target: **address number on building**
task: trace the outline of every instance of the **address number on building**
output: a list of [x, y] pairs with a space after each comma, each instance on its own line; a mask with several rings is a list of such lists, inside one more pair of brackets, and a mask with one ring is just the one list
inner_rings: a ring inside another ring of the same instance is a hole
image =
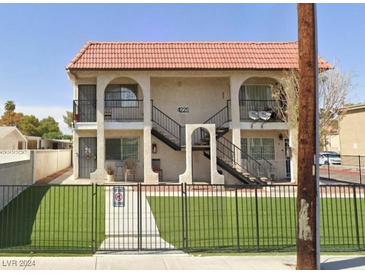
[[189, 113], [189, 107], [185, 106], [181, 106], [177, 108], [178, 112], [183, 113]]

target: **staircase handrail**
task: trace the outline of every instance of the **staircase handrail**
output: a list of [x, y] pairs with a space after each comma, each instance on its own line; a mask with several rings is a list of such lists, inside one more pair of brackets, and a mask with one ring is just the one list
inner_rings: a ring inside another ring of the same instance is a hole
[[227, 120], [226, 118], [222, 124], [218, 126], [216, 124], [217, 128], [218, 128], [225, 124], [226, 123], [230, 121], [229, 116], [228, 109], [229, 111], [228, 103], [228, 99], [227, 101], [227, 105], [225, 106], [217, 112], [212, 116], [202, 123], [205, 124], [212, 124], [209, 122], [225, 111], [227, 111]]
[[[181, 131], [182, 125], [181, 125], [175, 120], [162, 111], [158, 108], [152, 104], [152, 121], [156, 123], [170, 134], [177, 138], [181, 141]], [[159, 113], [161, 113], [164, 117], [166, 119], [172, 122], [172, 124], [176, 126], [178, 129], [178, 135], [172, 132], [163, 125], [162, 124], [160, 121], [158, 121], [155, 119], [154, 110]]]
[[[240, 156], [243, 151], [241, 150], [243, 149], [241, 149], [226, 138], [223, 136], [221, 136], [220, 139], [222, 139], [226, 141], [231, 146], [232, 146], [240, 152]], [[247, 153], [245, 153], [243, 154], [249, 158], [253, 161], [260, 166], [261, 166], [261, 162], [260, 164], [257, 160]], [[217, 142], [219, 141], [218, 139]], [[227, 147], [226, 144], [225, 146]]]

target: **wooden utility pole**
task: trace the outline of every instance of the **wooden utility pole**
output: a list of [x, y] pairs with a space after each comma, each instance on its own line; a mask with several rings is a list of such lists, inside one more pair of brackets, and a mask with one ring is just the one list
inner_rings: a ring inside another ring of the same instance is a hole
[[318, 124], [318, 109], [317, 74], [318, 70], [316, 20], [316, 15], [315, 4], [298, 4], [298, 20], [299, 74], [299, 110], [298, 153], [298, 166], [297, 211], [297, 269], [308, 269], [310, 270], [319, 269], [319, 232], [318, 211], [318, 169], [317, 156], [319, 151]]

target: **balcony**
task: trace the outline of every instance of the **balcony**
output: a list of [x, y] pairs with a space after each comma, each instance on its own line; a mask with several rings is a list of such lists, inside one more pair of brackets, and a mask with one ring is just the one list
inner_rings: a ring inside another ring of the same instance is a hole
[[143, 121], [143, 100], [105, 100], [104, 109], [104, 117], [105, 121], [112, 122], [124, 122]]
[[74, 123], [77, 122], [96, 122], [96, 101], [94, 100], [74, 100], [73, 103], [73, 119]]
[[[255, 117], [259, 112], [264, 111], [268, 114], [266, 122], [284, 122], [285, 120], [283, 116], [286, 106], [286, 102], [278, 100], [239, 100], [240, 118], [241, 121], [255, 121]], [[260, 118], [256, 119], [259, 120]]]

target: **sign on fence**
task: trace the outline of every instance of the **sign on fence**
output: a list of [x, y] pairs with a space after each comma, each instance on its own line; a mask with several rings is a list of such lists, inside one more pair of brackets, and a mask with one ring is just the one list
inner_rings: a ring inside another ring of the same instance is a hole
[[115, 186], [117, 187], [113, 187], [113, 207], [124, 207], [125, 205], [125, 188], [122, 186]]

